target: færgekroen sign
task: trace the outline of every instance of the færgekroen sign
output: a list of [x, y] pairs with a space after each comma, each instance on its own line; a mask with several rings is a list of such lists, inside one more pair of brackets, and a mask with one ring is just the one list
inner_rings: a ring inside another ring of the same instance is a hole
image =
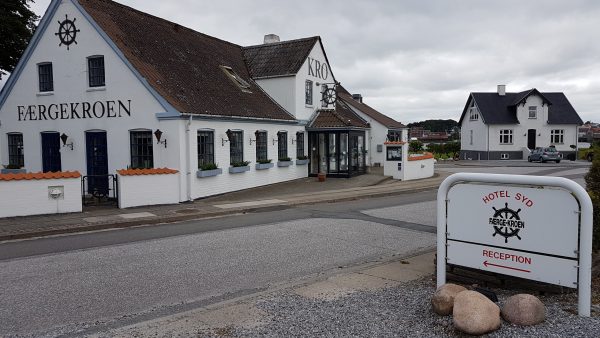
[[461, 173], [452, 175], [443, 182], [438, 193], [438, 286], [445, 284], [445, 267], [447, 263], [579, 289], [579, 313], [583, 316], [590, 315], [592, 211], [591, 201], [583, 188], [576, 183], [565, 178], [515, 175], [473, 174]]

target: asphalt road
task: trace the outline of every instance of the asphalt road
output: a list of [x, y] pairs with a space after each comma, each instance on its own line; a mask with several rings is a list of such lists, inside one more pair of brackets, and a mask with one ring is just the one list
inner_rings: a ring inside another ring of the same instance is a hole
[[[203, 220], [0, 243], [0, 304], [0, 336], [22, 335], [41, 336], [79, 336], [183, 311], [262, 290], [276, 284], [310, 275], [333, 273], [339, 266], [359, 264], [395, 255], [403, 255], [435, 247], [435, 190], [389, 197], [307, 206]], [[443, 170], [452, 171], [506, 172], [528, 174], [536, 173], [568, 177], [581, 182], [587, 167], [553, 166], [549, 167], [505, 168], [464, 168], [448, 165]]]

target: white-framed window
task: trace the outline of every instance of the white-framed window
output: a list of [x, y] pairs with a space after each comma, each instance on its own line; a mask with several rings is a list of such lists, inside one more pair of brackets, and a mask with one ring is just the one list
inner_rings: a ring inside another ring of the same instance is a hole
[[473, 121], [474, 120], [478, 120], [479, 116], [477, 108], [475, 106], [474, 102], [472, 102], [470, 107], [469, 110], [469, 120]]
[[529, 106], [529, 110], [528, 117], [530, 119], [536, 119], [537, 117], [537, 106]]
[[511, 129], [502, 129], [504, 130], [500, 130], [500, 144], [512, 144], [513, 142], [513, 130]]
[[305, 104], [308, 105], [312, 105], [313, 103], [313, 81], [309, 80], [306, 80], [305, 85]]
[[554, 129], [552, 130], [551, 131], [551, 138], [550, 143], [553, 144], [563, 144], [564, 142], [564, 130], [562, 129]]
[[473, 145], [473, 130], [470, 130], [470, 145]]

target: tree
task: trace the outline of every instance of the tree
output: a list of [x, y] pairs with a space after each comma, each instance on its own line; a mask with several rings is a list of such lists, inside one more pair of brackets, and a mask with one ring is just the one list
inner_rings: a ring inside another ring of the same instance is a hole
[[588, 192], [592, 200], [593, 206], [593, 246], [594, 250], [600, 250], [600, 147], [594, 147], [594, 159], [588, 173], [585, 175], [585, 180]]
[[422, 142], [417, 140], [414, 140], [409, 142], [409, 152], [414, 153], [415, 153], [419, 152], [423, 150], [423, 144]]
[[0, 3], [0, 41], [2, 46], [0, 49], [0, 80], [3, 74], [13, 71], [17, 64], [36, 28], [36, 23], [39, 18], [30, 8], [30, 3], [35, 2], [32, 0], [2, 0]]

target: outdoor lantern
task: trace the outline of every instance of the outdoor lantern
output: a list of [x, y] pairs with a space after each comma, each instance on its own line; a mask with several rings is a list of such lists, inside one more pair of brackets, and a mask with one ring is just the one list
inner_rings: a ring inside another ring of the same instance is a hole
[[164, 144], [165, 148], [167, 148], [167, 141], [165, 137], [165, 139], [161, 141], [162, 136], [163, 132], [159, 129], [157, 129], [154, 133], [155, 136], [157, 140], [157, 144]]
[[223, 147], [225, 142], [230, 142], [233, 137], [233, 133], [229, 128], [226, 132], [227, 139], [221, 138], [222, 142], [222, 145]]
[[70, 143], [67, 144], [67, 142], [69, 138], [65, 133], [62, 133], [60, 137], [63, 143], [63, 147], [66, 147], [71, 149], [69, 150], [73, 150], [73, 142], [71, 139]]

